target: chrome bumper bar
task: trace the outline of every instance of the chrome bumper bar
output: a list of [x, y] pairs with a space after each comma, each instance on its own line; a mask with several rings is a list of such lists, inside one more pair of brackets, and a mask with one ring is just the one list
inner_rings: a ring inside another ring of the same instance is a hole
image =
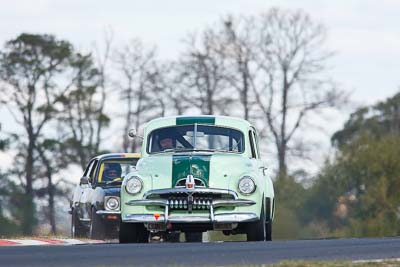
[[96, 214], [101, 215], [120, 215], [121, 213], [120, 211], [104, 210], [98, 210], [96, 213]]
[[[255, 204], [257, 203], [251, 200], [241, 199], [216, 199], [211, 202], [210, 206], [215, 207], [213, 208], [220, 207], [233, 207], [246, 206], [250, 206]], [[168, 200], [164, 199], [143, 199], [141, 200], [132, 200], [125, 203], [126, 205], [131, 206], [168, 206], [169, 204]]]
[[225, 194], [230, 195], [234, 198], [237, 199], [238, 197], [237, 193], [234, 191], [226, 189], [212, 188], [200, 188], [196, 187], [195, 189], [189, 189], [182, 187], [174, 187], [176, 188], [157, 189], [148, 191], [144, 194], [143, 199], [147, 199], [150, 196], [156, 194], [156, 195], [173, 194], [181, 194], [186, 195], [194, 193], [201, 194]]
[[157, 217], [153, 215], [147, 214], [131, 214], [123, 215], [122, 219], [124, 222], [139, 223], [218, 223], [232, 223], [249, 222], [256, 221], [260, 218], [254, 213], [227, 213], [223, 214], [215, 214], [213, 217], [213, 221], [210, 216], [181, 216], [183, 215], [175, 216], [165, 216], [161, 214]]
[[214, 208], [221, 207], [231, 207], [250, 206], [256, 204], [254, 201], [242, 199], [216, 199], [211, 202], [209, 206], [209, 216], [200, 216], [192, 215], [188, 216], [180, 215], [169, 216], [169, 202], [165, 199], [143, 199], [141, 200], [133, 200], [126, 202], [126, 205], [131, 206], [164, 206], [164, 214], [157, 214], [158, 216], [150, 214], [129, 214], [123, 215], [122, 220], [125, 222], [159, 223], [200, 223], [234, 223], [255, 221], [259, 219], [255, 213], [234, 213], [214, 214]]
[[[118, 209], [118, 211], [106, 210], [100, 210], [96, 211], [96, 215], [97, 214], [101, 216], [105, 219], [112, 220], [120, 219], [121, 213]], [[113, 217], [115, 218], [108, 218], [108, 216]], [[114, 216], [113, 216], [111, 215], [116, 215]], [[118, 217], [114, 217], [116, 216], [117, 216]]]

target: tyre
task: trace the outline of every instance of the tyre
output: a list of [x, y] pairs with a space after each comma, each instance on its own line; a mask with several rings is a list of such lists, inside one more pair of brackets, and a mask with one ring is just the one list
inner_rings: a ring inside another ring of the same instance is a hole
[[78, 214], [76, 209], [72, 209], [71, 224], [71, 237], [74, 238], [78, 238], [85, 237], [87, 236], [87, 232], [86, 230], [79, 220]]
[[165, 240], [166, 242], [179, 243], [180, 239], [180, 233], [178, 232], [172, 232], [170, 233], [166, 233], [165, 238]]
[[186, 242], [202, 242], [202, 232], [185, 232], [185, 238]]
[[105, 239], [105, 233], [106, 229], [104, 220], [100, 216], [96, 214], [97, 209], [96, 211], [95, 207], [92, 207], [91, 212], [91, 222], [90, 226], [89, 235], [90, 239], [101, 240]]
[[265, 241], [266, 239], [267, 226], [266, 221], [264, 208], [264, 204], [263, 203], [261, 210], [260, 216], [260, 220], [253, 222], [247, 224], [246, 235], [247, 233], [247, 241]]
[[264, 240], [268, 241], [272, 241], [272, 222], [270, 219], [267, 223], [266, 221], [266, 239]]
[[147, 243], [149, 238], [149, 233], [143, 224], [137, 223], [127, 223], [121, 222], [120, 226], [119, 237], [119, 242], [122, 243]]
[[[272, 224], [271, 207], [270, 198], [266, 198], [266, 218], [266, 241], [272, 241]], [[274, 208], [275, 207], [272, 207], [272, 212]], [[273, 204], [272, 206], [274, 206], [274, 201]]]

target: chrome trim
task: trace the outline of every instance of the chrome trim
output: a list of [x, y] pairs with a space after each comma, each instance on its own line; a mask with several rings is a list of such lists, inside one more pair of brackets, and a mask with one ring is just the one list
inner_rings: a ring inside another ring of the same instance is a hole
[[97, 213], [95, 214], [102, 215], [119, 215], [122, 213], [118, 210], [119, 211], [113, 210], [99, 210], [95, 212]]
[[147, 214], [129, 214], [123, 215], [123, 222], [140, 223], [231, 223], [250, 222], [260, 220], [256, 213], [224, 213], [222, 214], [215, 214], [214, 218], [207, 216], [168, 216], [167, 219], [163, 213], [156, 219], [155, 215]]
[[[186, 201], [175, 199], [167, 200], [169, 199], [143, 199], [139, 200], [131, 200], [125, 203], [127, 206], [164, 206], [164, 214], [162, 214], [157, 218], [151, 214], [128, 214], [123, 216], [123, 221], [126, 222], [159, 223], [163, 222], [166, 223], [170, 222], [177, 223], [188, 223], [192, 222], [197, 223], [217, 223], [221, 222], [226, 223], [245, 222], [254, 220], [254, 216], [258, 218], [256, 214], [252, 213], [234, 213], [214, 214], [214, 208], [227, 206], [230, 207], [250, 206], [257, 203], [253, 201], [244, 199], [216, 199], [211, 201], [207, 200], [207, 202], [204, 200], [196, 199], [193, 204], [193, 209], [198, 209], [200, 210], [207, 206], [209, 207], [209, 215], [199, 215], [201, 216], [193, 215], [189, 216], [185, 215], [173, 216], [169, 216], [169, 209], [172, 208], [184, 207], [186, 205]], [[229, 190], [221, 190], [225, 193]], [[164, 192], [168, 190], [161, 190]]]
[[[174, 208], [181, 206], [181, 202], [180, 204], [178, 200], [171, 200], [171, 202], [170, 202], [166, 199], [144, 199], [140, 200], [131, 200], [125, 203], [126, 205], [131, 206], [171, 206], [171, 208], [176, 207]], [[256, 202], [251, 200], [239, 199], [230, 200], [228, 199], [217, 199], [212, 201], [209, 205], [215, 208], [218, 207], [222, 207], [224, 206], [231, 207], [250, 206], [256, 204]], [[199, 206], [201, 201], [196, 199], [194, 203], [195, 206]]]
[[167, 223], [169, 219], [169, 206], [167, 205], [165, 206], [164, 217], [165, 223]]
[[223, 214], [219, 214], [215, 215], [215, 223], [229, 223], [244, 222], [248, 222], [260, 220], [256, 213], [225, 213]]
[[234, 191], [226, 189], [206, 188], [200, 188], [196, 187], [195, 189], [177, 188], [158, 189], [152, 190], [147, 191], [142, 198], [147, 199], [150, 195], [159, 194], [157, 195], [170, 194], [192, 194], [196, 193], [205, 194], [227, 194], [231, 195], [236, 199], [238, 198], [238, 194]]
[[141, 200], [131, 200], [125, 203], [126, 205], [131, 206], [153, 206], [157, 205], [164, 206], [168, 206], [168, 200], [164, 199], [143, 199]]
[[210, 218], [211, 222], [214, 222], [215, 220], [214, 208], [212, 204], [210, 207]]
[[250, 206], [256, 204], [256, 202], [251, 200], [239, 199], [232, 200], [224, 199], [218, 199], [212, 201], [212, 206], [215, 207], [220, 207], [224, 206], [233, 207], [246, 206]]
[[[198, 182], [199, 180], [202, 185], [196, 185], [195, 188], [205, 188], [205, 184], [201, 179], [197, 178], [194, 177], [195, 183], [197, 179]], [[183, 186], [178, 186], [179, 183], [183, 181], [186, 181], [186, 178], [181, 178], [183, 179], [179, 179], [175, 184], [175, 188], [185, 188], [184, 184]]]

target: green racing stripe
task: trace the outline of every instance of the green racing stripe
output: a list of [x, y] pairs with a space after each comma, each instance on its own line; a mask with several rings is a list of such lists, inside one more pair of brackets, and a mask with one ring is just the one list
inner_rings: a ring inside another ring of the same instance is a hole
[[203, 116], [205, 117], [199, 116], [187, 116], [183, 117], [177, 117], [176, 120], [176, 125], [185, 125], [198, 123], [196, 124], [208, 124], [215, 125], [215, 117]]
[[210, 161], [211, 155], [194, 155], [190, 154], [188, 155], [174, 155], [172, 162], [173, 166], [172, 167], [172, 187], [175, 187], [177, 181], [181, 179], [186, 178], [190, 173], [195, 178], [201, 179], [204, 183], [207, 188], [209, 184], [210, 166]]

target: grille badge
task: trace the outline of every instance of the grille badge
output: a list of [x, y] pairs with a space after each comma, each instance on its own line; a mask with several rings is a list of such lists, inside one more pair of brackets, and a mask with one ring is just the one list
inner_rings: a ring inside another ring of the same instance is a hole
[[188, 175], [186, 179], [186, 184], [185, 182], [186, 188], [187, 189], [194, 189], [195, 187], [195, 181], [193, 175]]

